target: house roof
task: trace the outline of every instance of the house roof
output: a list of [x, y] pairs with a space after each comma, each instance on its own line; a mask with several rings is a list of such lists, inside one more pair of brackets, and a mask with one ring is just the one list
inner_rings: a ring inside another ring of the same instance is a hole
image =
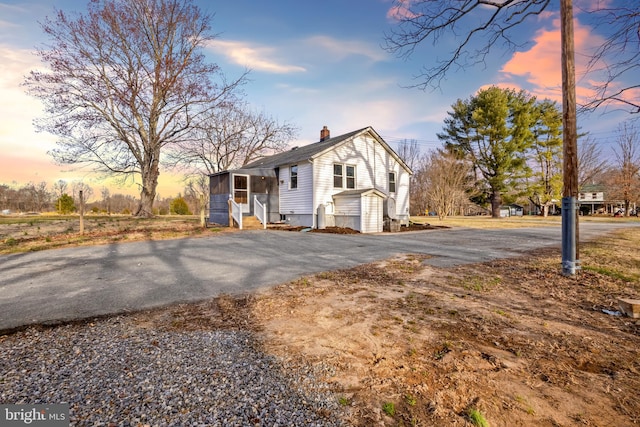
[[603, 185], [597, 184], [587, 184], [580, 187], [579, 191], [583, 193], [596, 192], [603, 192], [605, 188], [604, 187]]
[[243, 169], [260, 168], [273, 168], [285, 165], [295, 164], [295, 163], [315, 158], [319, 155], [366, 132], [370, 133], [383, 147], [388, 150], [399, 163], [404, 168], [410, 173], [413, 173], [407, 165], [375, 131], [371, 126], [360, 129], [338, 136], [304, 146], [300, 147], [296, 147], [288, 151], [259, 159], [243, 166]]

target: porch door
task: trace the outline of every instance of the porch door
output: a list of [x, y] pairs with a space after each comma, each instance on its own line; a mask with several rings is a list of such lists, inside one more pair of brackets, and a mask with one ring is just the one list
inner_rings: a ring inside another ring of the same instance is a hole
[[233, 193], [234, 201], [242, 206], [243, 213], [250, 213], [249, 194], [249, 175], [234, 175], [233, 184]]

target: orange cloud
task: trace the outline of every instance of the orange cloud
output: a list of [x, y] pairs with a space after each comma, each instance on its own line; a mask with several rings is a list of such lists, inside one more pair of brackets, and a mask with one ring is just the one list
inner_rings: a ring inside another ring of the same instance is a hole
[[[540, 98], [547, 98], [562, 103], [561, 39], [560, 22], [557, 13], [546, 17], [553, 18], [551, 30], [542, 29], [537, 32], [533, 40], [534, 44], [532, 48], [523, 52], [516, 52], [500, 71], [503, 75], [499, 86], [522, 87]], [[590, 28], [580, 25], [579, 21], [574, 20], [574, 26], [576, 81], [576, 96], [579, 103], [593, 95], [592, 85], [582, 76], [586, 76], [589, 54], [594, 48], [602, 43], [602, 37], [592, 33]]]

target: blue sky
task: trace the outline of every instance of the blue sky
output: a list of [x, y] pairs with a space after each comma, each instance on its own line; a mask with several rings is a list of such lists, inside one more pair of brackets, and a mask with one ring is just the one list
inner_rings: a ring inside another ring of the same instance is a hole
[[[299, 138], [291, 145], [304, 145], [318, 140], [321, 127], [327, 125], [334, 136], [370, 125], [395, 148], [402, 139], [416, 139], [423, 152], [440, 146], [435, 133], [441, 131], [446, 113], [457, 98], [468, 98], [479, 89], [493, 84], [527, 90], [541, 98], [547, 97], [560, 102], [560, 53], [558, 11], [551, 10], [543, 16], [531, 19], [518, 33], [522, 40], [530, 41], [523, 50], [514, 54], [495, 50], [485, 66], [449, 74], [439, 90], [426, 92], [406, 88], [423, 65], [446, 53], [456, 41], [446, 37], [442, 46], [423, 45], [410, 60], [400, 59], [382, 49], [384, 34], [396, 24], [390, 12], [392, 5], [391, 0], [257, 1], [253, 0], [217, 1], [198, 0], [199, 7], [215, 14], [212, 30], [220, 36], [206, 49], [209, 60], [218, 64], [229, 78], [237, 77], [248, 67], [250, 81], [244, 88], [248, 100], [254, 108], [265, 111], [281, 121], [288, 121], [299, 128]], [[41, 113], [38, 101], [28, 98], [20, 84], [29, 70], [39, 66], [38, 60], [32, 53], [34, 47], [46, 41], [37, 22], [53, 14], [53, 8], [84, 11], [86, 4], [84, 0], [30, 1], [0, 1], [0, 114], [0, 184], [82, 179], [97, 189], [104, 184], [92, 180], [92, 176], [71, 171], [54, 164], [46, 152], [54, 147], [55, 139], [49, 135], [34, 133], [31, 122]], [[615, 128], [627, 114], [601, 112], [587, 117], [579, 117], [579, 126], [608, 147], [615, 136]], [[579, 53], [588, 50], [602, 40], [601, 35], [578, 15], [576, 23], [576, 48]], [[159, 190], [162, 196], [174, 195], [182, 188], [178, 177], [162, 173]], [[136, 193], [136, 186], [111, 191]], [[585, 60], [577, 56], [579, 74]], [[578, 97], [587, 90], [579, 86]], [[578, 76], [579, 85], [586, 83]]]

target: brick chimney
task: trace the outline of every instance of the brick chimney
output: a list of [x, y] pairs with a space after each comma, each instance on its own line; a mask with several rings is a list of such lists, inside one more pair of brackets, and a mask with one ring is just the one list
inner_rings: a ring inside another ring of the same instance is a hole
[[320, 142], [325, 141], [325, 140], [330, 138], [330, 132], [327, 126], [323, 126], [322, 130], [320, 132]]

